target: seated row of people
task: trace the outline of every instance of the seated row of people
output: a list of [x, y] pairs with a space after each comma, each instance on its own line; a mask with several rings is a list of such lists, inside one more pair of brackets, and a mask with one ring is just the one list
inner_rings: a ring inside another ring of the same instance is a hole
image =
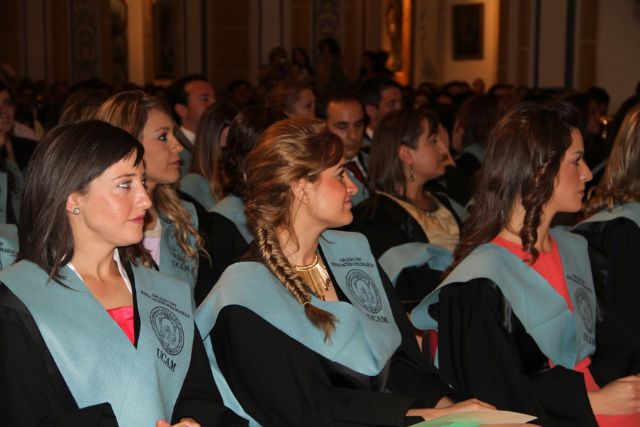
[[[576, 236], [548, 230], [555, 212], [578, 211], [590, 173], [581, 160], [584, 152], [570, 109], [521, 104], [504, 117], [491, 135], [474, 207], [458, 246], [461, 226], [447, 199], [422, 190], [425, 183], [444, 174], [444, 151], [437, 137], [437, 119], [421, 110], [393, 113], [380, 122], [371, 152], [370, 179], [381, 186], [352, 212], [352, 197], [357, 191], [345, 166], [343, 142], [322, 123], [311, 120], [284, 120], [265, 109], [245, 110], [231, 122], [224, 156], [235, 156], [234, 204], [222, 200], [209, 212], [179, 200], [174, 186], [179, 178], [177, 156], [181, 148], [172, 135], [173, 125], [166, 110], [154, 105], [143, 108], [142, 92], [118, 94], [99, 109], [98, 116], [128, 131], [143, 143], [118, 157], [116, 149], [97, 166], [92, 156], [69, 155], [69, 151], [99, 153], [81, 134], [108, 135], [95, 120], [62, 127], [43, 141], [27, 173], [21, 224], [19, 262], [0, 274], [6, 293], [2, 306], [8, 339], [39, 346], [32, 364], [44, 369], [66, 393], [42, 394], [26, 383], [21, 399], [55, 400], [57, 408], [72, 408], [72, 416], [85, 416], [87, 406], [122, 425], [139, 422], [130, 412], [139, 394], [150, 393], [145, 421], [163, 419], [208, 425], [233, 425], [244, 421], [220, 405], [221, 401], [251, 423], [266, 425], [298, 424], [397, 425], [460, 410], [496, 407], [533, 413], [543, 425], [593, 425], [636, 412], [636, 373], [640, 370], [635, 339], [616, 315], [615, 303], [595, 311], [600, 288], [592, 286], [586, 245]], [[79, 365], [59, 336], [73, 323], [76, 308], [62, 316], [48, 304], [83, 308], [87, 317], [100, 316], [70, 340], [89, 353], [110, 350], [114, 360], [130, 358], [144, 368], [111, 370], [109, 379], [93, 384], [74, 384], [97, 364]], [[439, 329], [438, 359], [440, 374], [420, 352], [404, 310], [427, 296], [411, 315], [416, 328]], [[232, 239], [216, 237], [232, 230], [249, 249], [242, 263], [230, 257], [220, 280], [212, 280], [217, 254], [234, 251]], [[193, 322], [193, 301], [207, 296], [195, 315], [217, 386], [200, 369], [205, 358]], [[180, 368], [184, 374], [176, 393], [164, 396], [164, 375]], [[432, 293], [454, 250], [455, 268], [444, 284]], [[71, 170], [88, 170], [81, 183], [62, 188]], [[118, 382], [138, 386], [115, 403]], [[143, 197], [140, 159], [143, 154], [149, 197]], [[68, 238], [64, 247], [39, 246], [57, 236]], [[348, 226], [355, 213], [353, 228], [368, 236], [328, 230]], [[94, 333], [108, 324], [121, 326], [110, 336]], [[556, 397], [568, 391], [577, 398], [569, 407]], [[203, 382], [182, 393], [196, 370]], [[40, 416], [63, 417], [67, 412], [42, 409]], [[54, 164], [61, 173], [56, 179], [42, 177]], [[117, 340], [122, 331], [134, 347], [121, 346]], [[50, 196], [40, 205], [29, 201], [36, 194]], [[194, 342], [191, 355], [182, 351], [186, 340]], [[114, 393], [85, 397], [94, 388]], [[169, 289], [146, 286], [144, 277]], [[34, 232], [28, 227], [53, 217]], [[489, 403], [462, 400], [476, 395]], [[390, 148], [380, 143], [383, 139], [396, 141]], [[152, 276], [154, 263], [164, 275]], [[87, 289], [82, 301], [74, 291]], [[142, 379], [156, 374], [156, 384]], [[13, 362], [4, 364], [7, 376]], [[52, 331], [49, 322], [63, 328]], [[635, 417], [621, 420], [633, 425]]]

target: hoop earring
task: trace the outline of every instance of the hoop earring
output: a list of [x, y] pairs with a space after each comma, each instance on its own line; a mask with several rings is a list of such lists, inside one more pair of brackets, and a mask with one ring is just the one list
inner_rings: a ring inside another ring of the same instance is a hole
[[74, 215], [78, 215], [80, 212], [80, 208], [78, 207], [74, 207], [76, 208], [73, 208], [72, 212]]
[[414, 171], [413, 166], [410, 166], [409, 171], [409, 182], [414, 182], [415, 180]]

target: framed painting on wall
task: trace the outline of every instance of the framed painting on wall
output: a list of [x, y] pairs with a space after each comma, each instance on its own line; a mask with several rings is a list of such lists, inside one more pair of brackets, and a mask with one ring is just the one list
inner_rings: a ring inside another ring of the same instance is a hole
[[483, 31], [484, 5], [480, 3], [452, 5], [452, 24], [453, 56], [453, 60], [470, 60], [483, 58]]

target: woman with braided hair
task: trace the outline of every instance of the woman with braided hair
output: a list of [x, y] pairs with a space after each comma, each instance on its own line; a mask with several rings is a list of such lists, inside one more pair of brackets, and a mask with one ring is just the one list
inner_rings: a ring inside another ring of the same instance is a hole
[[621, 339], [625, 331], [597, 305], [586, 241], [578, 235], [549, 228], [556, 213], [580, 211], [586, 185], [592, 176], [584, 160], [584, 147], [572, 107], [561, 103], [544, 106], [524, 102], [511, 109], [498, 123], [490, 134], [485, 161], [481, 170], [475, 195], [476, 202], [466, 223], [463, 238], [454, 255], [454, 264], [444, 282], [412, 311], [411, 321], [418, 329], [439, 331], [439, 371], [453, 387], [503, 408], [537, 415], [543, 426], [640, 426], [640, 378], [635, 374], [640, 371], [640, 357], [629, 339]]
[[255, 425], [356, 426], [368, 425], [399, 426], [459, 410], [486, 409], [490, 407], [476, 400], [453, 404], [454, 393], [421, 355], [405, 314], [386, 277], [378, 267], [364, 235], [329, 230], [346, 225], [352, 220], [351, 197], [357, 190], [345, 171], [341, 140], [322, 122], [308, 119], [288, 119], [271, 125], [244, 161], [246, 180], [246, 218], [256, 237], [249, 256], [227, 268], [196, 314], [196, 321], [203, 336], [214, 376], [227, 404]]

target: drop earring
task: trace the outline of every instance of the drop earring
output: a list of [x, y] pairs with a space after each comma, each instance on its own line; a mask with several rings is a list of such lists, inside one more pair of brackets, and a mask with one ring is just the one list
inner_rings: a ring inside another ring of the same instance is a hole
[[409, 182], [414, 182], [415, 180], [414, 171], [413, 166], [410, 166], [409, 171]]

